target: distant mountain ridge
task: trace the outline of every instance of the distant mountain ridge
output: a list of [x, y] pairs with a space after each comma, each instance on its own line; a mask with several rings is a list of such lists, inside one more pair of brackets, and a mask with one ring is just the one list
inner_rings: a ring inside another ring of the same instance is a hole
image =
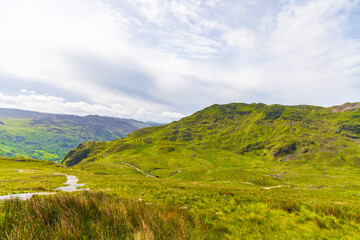
[[15, 109], [0, 108], [0, 156], [14, 157], [18, 156], [36, 158], [51, 160], [60, 160], [72, 148], [83, 142], [92, 141], [106, 141], [118, 139], [137, 129], [158, 125], [157, 123], [147, 123], [135, 120], [91, 115], [83, 117], [74, 115], [44, 113]]
[[70, 151], [62, 162], [69, 166], [80, 166], [84, 168], [102, 168], [107, 164], [114, 166], [121, 166], [122, 161], [133, 165], [144, 171], [160, 177], [168, 177], [195, 180], [204, 178], [212, 180], [226, 178], [226, 174], [231, 175], [242, 169], [246, 169], [275, 164], [284, 164], [298, 166], [310, 166], [317, 169], [323, 169], [329, 167], [343, 167], [360, 168], [360, 109], [355, 104], [329, 108], [303, 105], [295, 106], [235, 103], [223, 105], [213, 105], [179, 121], [162, 126], [142, 129], [135, 131], [125, 138], [105, 143], [95, 142], [85, 143]]
[[17, 109], [4, 108], [0, 108], [0, 118], [2, 119], [15, 118], [13, 119], [30, 118], [43, 117], [49, 115], [54, 115], [56, 114], [42, 113], [34, 111], [23, 110]]

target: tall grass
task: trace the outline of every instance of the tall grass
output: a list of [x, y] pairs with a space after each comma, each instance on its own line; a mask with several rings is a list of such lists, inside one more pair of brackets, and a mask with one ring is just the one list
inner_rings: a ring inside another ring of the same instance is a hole
[[133, 200], [121, 199], [107, 194], [86, 192], [76, 195], [67, 194], [47, 197], [35, 197], [27, 201], [19, 201], [15, 200], [4, 202], [0, 211], [0, 239], [150, 239], [215, 239], [220, 237], [213, 233], [211, 227], [198, 218], [191, 215], [188, 211], [179, 209], [171, 206], [165, 206], [147, 205], [146, 203]]

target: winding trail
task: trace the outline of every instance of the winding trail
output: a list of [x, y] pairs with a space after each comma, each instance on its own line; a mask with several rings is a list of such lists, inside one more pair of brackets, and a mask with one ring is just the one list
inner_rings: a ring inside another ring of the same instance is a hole
[[128, 166], [133, 168], [139, 172], [143, 174], [147, 177], [149, 177], [156, 178], [156, 177], [150, 174], [148, 174], [144, 172], [137, 167], [133, 165], [122, 161], [121, 164], [124, 164]]
[[33, 195], [49, 195], [54, 194], [56, 193], [51, 193], [46, 192], [42, 193], [28, 193], [16, 194], [12, 194], [8, 195], [0, 196], [0, 201], [16, 199], [22, 200], [26, 200], [30, 199]]
[[262, 188], [265, 189], [269, 190], [275, 188], [289, 187], [291, 186], [288, 185], [278, 185], [278, 186], [264, 187]]
[[55, 189], [55, 190], [59, 190], [65, 192], [72, 192], [76, 191], [89, 190], [89, 188], [83, 189], [78, 189], [76, 188], [81, 187], [85, 185], [86, 184], [77, 184], [78, 180], [79, 181], [76, 176], [68, 175], [63, 175], [67, 177], [67, 182], [64, 184], [69, 186], [60, 187]]
[[[67, 177], [67, 182], [63, 184], [68, 186], [60, 187], [53, 190], [57, 190], [65, 192], [72, 192], [76, 191], [89, 190], [89, 188], [82, 189], [78, 189], [76, 188], [86, 185], [84, 184], [77, 184], [78, 180], [76, 176], [61, 174], [56, 173], [58, 174], [55, 175], [62, 175]], [[23, 200], [27, 200], [31, 198], [32, 196], [37, 195], [51, 195], [57, 193], [55, 192], [36, 192], [34, 193], [30, 193], [12, 194], [8, 195], [0, 196], [0, 201], [16, 199]]]

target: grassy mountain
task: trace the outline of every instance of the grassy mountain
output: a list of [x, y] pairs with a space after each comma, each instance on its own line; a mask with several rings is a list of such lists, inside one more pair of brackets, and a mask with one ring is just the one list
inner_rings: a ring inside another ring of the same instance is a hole
[[137, 129], [155, 125], [128, 119], [122, 119], [109, 117], [93, 116], [79, 117], [81, 116], [51, 114], [11, 109], [0, 109], [0, 156], [15, 157], [27, 157], [50, 160], [59, 160], [63, 158], [67, 152], [82, 142], [97, 140], [95, 141], [107, 141], [120, 138]]
[[267, 177], [254, 176], [245, 169], [262, 168], [271, 168], [274, 164], [283, 165], [293, 165], [302, 168], [310, 168], [320, 170], [330, 167], [360, 167], [360, 115], [359, 104], [347, 104], [340, 106], [328, 108], [312, 106], [291, 106], [237, 103], [224, 105], [213, 105], [179, 121], [166, 125], [137, 130], [125, 138], [103, 143], [94, 141], [81, 144], [67, 154], [63, 161], [65, 165], [91, 169], [102, 173], [107, 170], [123, 172], [124, 162], [134, 165], [146, 173], [163, 178], [167, 177], [194, 180], [224, 180], [241, 176], [242, 180], [250, 179], [256, 181], [268, 181]]
[[[27, 201], [0, 201], [0, 238], [16, 238], [20, 239], [32, 237], [38, 239], [101, 239], [105, 238], [152, 239], [358, 239], [360, 228], [360, 210], [358, 206], [360, 198], [359, 171], [357, 158], [359, 149], [359, 104], [350, 104], [329, 108], [306, 106], [288, 106], [256, 104], [231, 104], [212, 106], [179, 121], [167, 125], [136, 130], [123, 139], [106, 142], [93, 141], [79, 145], [64, 158], [65, 165], [47, 161], [0, 158], [0, 194], [31, 192], [52, 192], [66, 181], [66, 177], [55, 173], [75, 175], [90, 191], [85, 193], [57, 194], [49, 196], [36, 196]], [[151, 178], [149, 174], [160, 178]]]
[[[140, 129], [119, 140], [104, 142], [91, 141], [80, 145], [66, 156], [63, 162], [71, 167], [46, 161], [0, 158], [0, 194], [31, 192], [51, 192], [66, 181], [65, 176], [53, 173], [64, 173], [74, 175], [91, 190], [87, 193], [57, 194], [49, 196], [37, 196], [27, 201], [16, 201], [0, 202], [0, 238], [27, 238], [31, 236], [38, 239], [90, 239], [115, 238], [140, 239], [358, 239], [360, 228], [360, 210], [358, 206], [360, 198], [360, 172], [357, 158], [359, 149], [359, 104], [350, 104], [329, 108], [306, 106], [288, 106], [256, 104], [231, 104], [212, 106], [179, 121], [167, 125]], [[161, 179], [145, 177], [145, 174], [157, 176]]]

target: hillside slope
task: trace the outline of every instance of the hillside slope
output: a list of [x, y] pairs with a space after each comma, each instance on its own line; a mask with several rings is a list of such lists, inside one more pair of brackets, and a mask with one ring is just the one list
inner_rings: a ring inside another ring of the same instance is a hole
[[100, 172], [104, 172], [108, 169], [121, 172], [124, 167], [123, 162], [131, 164], [141, 169], [145, 172], [162, 178], [167, 177], [194, 180], [224, 180], [241, 175], [241, 180], [252, 178], [253, 173], [249, 173], [246, 169], [263, 168], [270, 168], [275, 164], [303, 167], [321, 170], [328, 167], [351, 168], [360, 168], [360, 111], [357, 104], [350, 104], [329, 108], [310, 106], [291, 106], [235, 103], [224, 105], [214, 105], [198, 112], [177, 122], [162, 126], [141, 129], [134, 132], [125, 138], [105, 143], [95, 142], [90, 142], [82, 144], [68, 153], [62, 162], [67, 165], [91, 169], [95, 169]]
[[67, 152], [82, 142], [91, 141], [107, 141], [117, 139], [125, 136], [129, 133], [140, 128], [152, 126], [152, 124], [142, 122], [129, 119], [122, 119], [109, 117], [93, 116], [89, 116], [83, 117], [71, 115], [63, 115], [42, 113], [12, 109], [0, 109], [0, 156], [15, 157], [27, 157], [50, 160], [61, 160]]

